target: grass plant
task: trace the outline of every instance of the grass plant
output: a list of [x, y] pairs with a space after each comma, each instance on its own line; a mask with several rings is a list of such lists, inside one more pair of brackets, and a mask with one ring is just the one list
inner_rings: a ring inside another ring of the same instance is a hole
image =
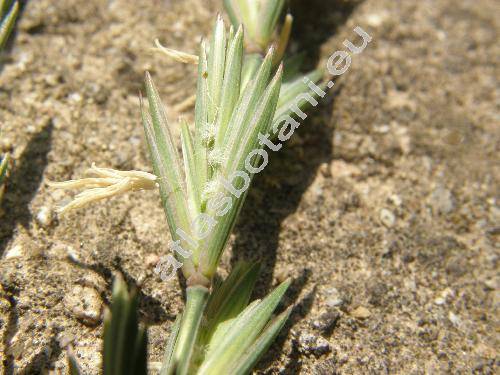
[[[226, 0], [224, 4], [232, 23], [229, 28], [218, 15], [210, 40], [201, 41], [197, 56], [163, 47], [157, 42], [158, 49], [182, 63], [198, 64], [198, 74], [194, 124], [181, 123], [181, 142], [174, 139], [164, 106], [150, 74], [145, 72], [145, 99], [141, 98], [142, 119], [154, 174], [141, 175], [138, 171], [122, 172], [93, 167], [94, 178], [52, 184], [57, 187], [86, 188], [69, 208], [74, 208], [127, 191], [159, 186], [160, 195], [172, 238], [171, 246], [176, 256], [166, 256], [157, 268], [160, 274], [167, 272], [161, 267], [171, 267], [172, 272], [179, 268], [187, 282], [185, 309], [177, 318], [167, 345], [160, 374], [248, 374], [269, 347], [289, 316], [290, 308], [276, 314], [279, 304], [291, 281], [284, 281], [263, 299], [249, 302], [258, 274], [259, 266], [255, 263], [239, 263], [222, 282], [217, 275], [218, 265], [246, 196], [252, 173], [247, 181], [243, 178], [233, 180], [233, 187], [242, 194], [227, 195], [227, 185], [221, 182], [247, 169], [257, 169], [263, 158], [262, 153], [249, 160], [248, 155], [259, 146], [259, 135], [274, 134], [273, 124], [283, 116], [291, 115], [295, 98], [309, 90], [300, 73], [300, 59], [282, 60], [290, 34], [293, 18], [288, 14], [282, 18], [285, 0]], [[105, 324], [103, 358], [104, 374], [141, 374], [147, 371], [144, 360], [131, 361], [145, 354], [144, 333], [139, 329], [135, 312], [135, 297], [128, 297], [121, 280], [114, 289], [112, 307]], [[319, 82], [322, 72], [315, 71], [306, 75], [310, 81]], [[135, 363], [125, 365], [125, 360]]]

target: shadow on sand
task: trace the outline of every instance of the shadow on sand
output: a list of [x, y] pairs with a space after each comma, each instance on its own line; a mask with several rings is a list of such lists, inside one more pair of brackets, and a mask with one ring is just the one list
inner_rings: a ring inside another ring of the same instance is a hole
[[3, 199], [1, 203], [1, 207], [4, 213], [0, 225], [0, 256], [2, 256], [8, 242], [14, 234], [17, 225], [20, 224], [25, 228], [29, 227], [32, 217], [29, 206], [37, 191], [42, 181], [44, 171], [48, 162], [47, 155], [51, 148], [53, 126], [50, 121], [37, 133], [30, 139], [24, 151], [11, 169], [10, 174], [6, 182], [6, 188]]

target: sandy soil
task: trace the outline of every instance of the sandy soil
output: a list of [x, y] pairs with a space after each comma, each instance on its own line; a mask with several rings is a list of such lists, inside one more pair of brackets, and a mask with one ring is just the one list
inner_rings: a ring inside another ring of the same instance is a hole
[[[290, 275], [295, 281], [284, 302], [295, 305], [293, 317], [257, 370], [264, 374], [420, 374], [461, 373], [493, 374], [498, 371], [500, 280], [498, 269], [498, 243], [500, 212], [498, 205], [499, 89], [498, 1], [492, 0], [431, 0], [415, 1], [367, 0], [363, 2], [310, 0], [294, 2], [297, 25], [293, 49], [307, 51], [310, 65], [324, 66], [327, 57], [354, 36], [353, 28], [359, 24], [374, 38], [367, 49], [354, 59], [350, 70], [337, 81], [336, 88], [257, 178], [220, 269], [223, 274], [239, 259], [261, 259], [264, 265], [256, 296], [262, 296], [282, 279]], [[98, 373], [102, 307], [108, 304], [113, 273], [121, 271], [129, 283], [140, 288], [141, 320], [150, 325], [150, 361], [159, 362], [170, 325], [183, 304], [178, 282], [164, 283], [153, 273], [155, 257], [164, 253], [169, 236], [156, 191], [123, 196], [62, 218], [52, 214], [54, 207], [70, 197], [68, 193], [49, 190], [45, 181], [79, 177], [91, 162], [119, 169], [149, 169], [139, 117], [138, 98], [144, 70], [150, 70], [168, 106], [172, 125], [180, 114], [192, 119], [191, 113], [179, 113], [175, 107], [194, 92], [194, 68], [179, 65], [147, 52], [154, 38], [179, 49], [193, 51], [221, 6], [218, 1], [172, 0], [145, 2], [138, 9], [131, 0], [29, 1], [20, 20], [17, 33], [0, 75], [0, 152], [11, 151], [15, 160], [3, 202], [0, 223], [0, 374], [36, 373], [65, 369], [65, 345], [71, 343], [88, 374]]]

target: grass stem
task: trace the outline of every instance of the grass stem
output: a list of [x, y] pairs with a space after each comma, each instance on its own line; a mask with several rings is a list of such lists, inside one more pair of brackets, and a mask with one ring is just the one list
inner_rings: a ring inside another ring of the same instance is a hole
[[209, 296], [209, 290], [202, 286], [192, 286], [187, 288], [186, 297], [187, 295], [186, 307], [182, 317], [179, 333], [174, 354], [174, 372], [180, 375], [184, 375], [188, 374], [190, 364], [198, 334], [202, 316]]

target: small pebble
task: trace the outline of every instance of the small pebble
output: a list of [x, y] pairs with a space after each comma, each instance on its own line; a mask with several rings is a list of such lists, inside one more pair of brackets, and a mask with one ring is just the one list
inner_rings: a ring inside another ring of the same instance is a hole
[[95, 289], [83, 286], [77, 285], [64, 297], [64, 304], [69, 313], [86, 324], [91, 325], [96, 325], [101, 321], [102, 303], [101, 297]]
[[336, 311], [332, 309], [332, 310], [325, 312], [312, 322], [312, 327], [325, 333], [326, 333], [330, 332], [335, 326], [338, 321], [340, 317], [340, 314]]
[[338, 307], [344, 304], [344, 301], [341, 296], [339, 291], [335, 288], [331, 288], [327, 290], [328, 296], [325, 302], [328, 307]]
[[58, 342], [60, 347], [63, 348], [65, 348], [72, 343], [75, 339], [73, 335], [69, 334], [62, 333], [58, 338]]
[[51, 225], [52, 219], [52, 211], [49, 207], [45, 206], [43, 206], [39, 211], [36, 216], [36, 219], [39, 224], [43, 227], [47, 227]]
[[446, 301], [445, 300], [444, 298], [440, 297], [439, 297], [435, 299], [434, 302], [437, 305], [444, 305]]
[[15, 246], [14, 246], [10, 249], [4, 254], [4, 258], [7, 259], [12, 258], [19, 257], [23, 256], [23, 249], [21, 245], [17, 245]]
[[494, 290], [498, 289], [498, 284], [496, 280], [494, 279], [489, 279], [485, 281], [484, 280], [484, 284], [487, 290]]
[[450, 311], [448, 315], [448, 317], [450, 321], [455, 327], [459, 327], [461, 325], [461, 321], [460, 317], [455, 314], [454, 313]]
[[384, 208], [380, 212], [380, 219], [383, 225], [389, 228], [394, 226], [396, 219], [395, 215], [389, 210]]
[[302, 332], [298, 338], [298, 342], [301, 350], [306, 353], [310, 353], [316, 356], [320, 356], [327, 353], [331, 350], [329, 342], [325, 339], [323, 337], [314, 335], [307, 332]]
[[449, 288], [445, 288], [440, 294], [434, 301], [435, 304], [438, 305], [444, 305], [446, 302], [448, 298], [454, 297], [455, 294], [453, 290]]
[[47, 85], [51, 87], [57, 86], [59, 82], [59, 78], [58, 75], [54, 74], [47, 74], [44, 76], [44, 80]]
[[432, 193], [429, 199], [429, 202], [432, 207], [432, 209], [435, 214], [449, 214], [455, 210], [455, 200], [452, 193], [448, 190], [443, 187], [437, 187]]
[[73, 92], [68, 95], [68, 99], [73, 102], [78, 103], [82, 101], [82, 96], [77, 92]]
[[383, 124], [385, 125], [376, 126], [374, 127], [374, 131], [378, 133], [385, 134], [390, 132], [391, 128], [388, 124]]
[[107, 286], [105, 281], [103, 277], [97, 273], [93, 272], [90, 272], [85, 274], [80, 278], [79, 278], [77, 283], [82, 286], [94, 289], [99, 293], [105, 293]]
[[355, 318], [360, 319], [366, 319], [370, 317], [371, 315], [371, 313], [366, 307], [360, 306], [359, 307], [352, 311], [350, 315]]
[[389, 201], [395, 205], [396, 207], [400, 207], [402, 204], [402, 199], [399, 195], [395, 194], [393, 194], [389, 197]]
[[344, 301], [340, 298], [333, 297], [326, 300], [326, 305], [329, 307], [338, 307], [342, 305], [343, 305]]
[[68, 246], [67, 251], [67, 255], [68, 259], [74, 262], [78, 262], [79, 261], [79, 257], [78, 254], [74, 248], [70, 246]]
[[386, 13], [371, 13], [366, 16], [366, 21], [368, 25], [375, 28], [381, 26], [388, 17]]
[[408, 290], [413, 292], [417, 290], [417, 285], [414, 279], [405, 279], [404, 282], [404, 287]]

